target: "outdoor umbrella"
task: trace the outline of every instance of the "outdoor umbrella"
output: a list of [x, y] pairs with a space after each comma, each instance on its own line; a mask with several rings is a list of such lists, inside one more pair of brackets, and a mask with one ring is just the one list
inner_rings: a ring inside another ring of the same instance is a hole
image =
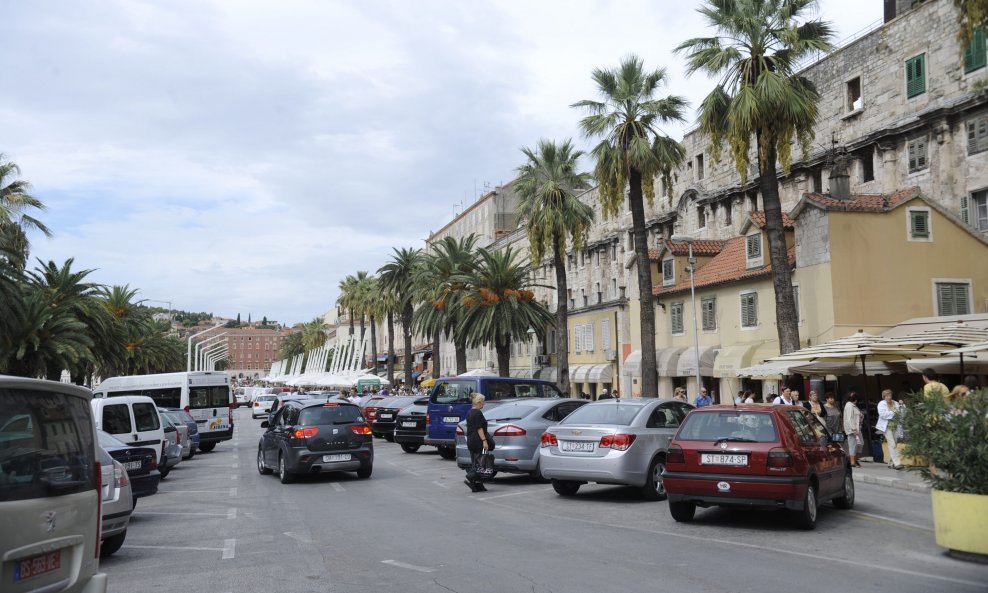
[[888, 341], [886, 345], [898, 347], [912, 348], [918, 351], [930, 351], [941, 353], [952, 349], [959, 357], [959, 370], [961, 375], [965, 375], [964, 355], [979, 351], [977, 350], [965, 352], [961, 347], [988, 342], [988, 329], [984, 329], [973, 327], [962, 321], [957, 321], [956, 323], [896, 338]]

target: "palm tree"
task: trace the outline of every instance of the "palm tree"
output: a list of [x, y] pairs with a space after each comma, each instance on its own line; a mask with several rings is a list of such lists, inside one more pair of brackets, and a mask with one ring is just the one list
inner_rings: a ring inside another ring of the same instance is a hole
[[92, 341], [86, 334], [86, 327], [65, 308], [52, 307], [43, 288], [28, 284], [23, 287], [24, 295], [21, 301], [20, 316], [9, 339], [13, 347], [6, 352], [6, 360], [0, 361], [0, 365], [6, 373], [26, 377], [37, 377], [48, 376], [50, 369], [57, 368], [59, 376], [62, 369], [74, 366], [91, 354]]
[[109, 345], [111, 349], [107, 354], [107, 363], [102, 374], [106, 376], [115, 376], [126, 373], [137, 350], [139, 350], [146, 335], [144, 321], [147, 316], [146, 311], [135, 298], [139, 290], [124, 286], [115, 285], [111, 287], [101, 287], [101, 304], [111, 316], [117, 338], [115, 342]]
[[337, 306], [346, 311], [349, 318], [349, 336], [354, 334], [355, 323], [354, 319], [356, 302], [358, 298], [357, 292], [358, 286], [356, 277], [352, 275], [348, 275], [340, 282], [338, 286], [340, 293], [337, 299]]
[[419, 268], [422, 264], [422, 255], [419, 250], [411, 248], [393, 248], [392, 260], [377, 271], [380, 277], [382, 291], [390, 294], [395, 301], [400, 313], [402, 327], [404, 334], [404, 380], [410, 384], [412, 369], [412, 322], [416, 294], [415, 281]]
[[557, 384], [565, 394], [569, 390], [567, 280], [564, 256], [568, 239], [572, 239], [574, 252], [581, 250], [594, 218], [593, 208], [576, 197], [574, 192], [587, 186], [591, 178], [590, 174], [578, 172], [577, 161], [584, 153], [573, 148], [571, 141], [567, 139], [561, 145], [541, 139], [536, 150], [522, 148], [528, 162], [518, 168], [519, 177], [516, 185], [520, 194], [519, 215], [525, 222], [530, 245], [532, 262], [541, 262], [550, 251], [556, 276], [556, 294], [557, 298], [555, 348], [557, 355]]
[[5, 154], [0, 153], [0, 246], [16, 257], [13, 261], [20, 269], [24, 269], [27, 259], [29, 244], [26, 231], [37, 230], [49, 237], [53, 234], [46, 225], [29, 213], [35, 210], [45, 210], [45, 206], [41, 200], [29, 194], [30, 182], [15, 178], [20, 175], [20, 168], [14, 163], [6, 160]]
[[394, 295], [387, 291], [380, 290], [380, 278], [379, 281], [379, 304], [381, 308], [381, 313], [386, 321], [388, 345], [388, 350], [386, 368], [386, 377], [392, 386], [394, 383], [394, 361], [395, 357], [394, 338], [394, 317], [401, 314], [401, 307], [399, 301]]
[[656, 397], [658, 393], [657, 364], [655, 354], [655, 323], [651, 272], [645, 226], [644, 201], [654, 202], [655, 177], [661, 177], [667, 187], [671, 188], [671, 173], [685, 160], [685, 151], [682, 145], [668, 137], [657, 127], [661, 124], [682, 121], [686, 100], [673, 95], [662, 98], [654, 96], [666, 81], [665, 69], [645, 72], [643, 60], [633, 55], [624, 59], [616, 70], [594, 69], [592, 76], [601, 95], [602, 101], [583, 100], [572, 105], [586, 110], [590, 114], [581, 120], [580, 126], [587, 138], [602, 137], [601, 142], [590, 151], [596, 161], [594, 175], [599, 184], [602, 213], [606, 216], [617, 215], [623, 207], [626, 187], [632, 217], [640, 301], [642, 356], [642, 394], [647, 397]]
[[376, 375], [378, 353], [377, 334], [377, 322], [381, 319], [383, 311], [380, 292], [379, 279], [374, 276], [366, 275], [364, 279], [359, 282], [359, 307], [363, 315], [368, 317], [371, 335], [371, 365]]
[[434, 378], [442, 373], [439, 363], [439, 336], [444, 335], [448, 338], [452, 337], [455, 350], [456, 374], [466, 373], [466, 339], [462, 332], [456, 331], [462, 309], [455, 306], [455, 300], [461, 297], [463, 285], [454, 280], [473, 271], [476, 265], [475, 247], [478, 237], [473, 233], [463, 238], [445, 237], [431, 246], [431, 251], [423, 256], [424, 262], [417, 282], [422, 292], [420, 296], [423, 303], [415, 312], [413, 323], [415, 330], [433, 337], [433, 350]]
[[464, 335], [468, 346], [475, 347], [494, 345], [500, 376], [510, 376], [510, 349], [513, 338], [520, 337], [527, 340], [530, 327], [540, 339], [544, 338], [546, 328], [553, 319], [552, 315], [543, 304], [534, 299], [534, 293], [529, 289], [531, 285], [529, 265], [517, 261], [517, 253], [509, 247], [503, 250], [493, 251], [482, 248], [477, 251], [477, 264], [473, 271], [454, 279], [463, 283], [463, 295], [456, 303], [456, 308], [462, 310], [456, 331]]
[[303, 343], [303, 332], [293, 332], [281, 340], [281, 346], [279, 352], [279, 359], [291, 361], [295, 356], [305, 351], [305, 347]]
[[811, 81], [795, 73], [795, 65], [810, 52], [831, 50], [832, 28], [820, 20], [805, 20], [804, 14], [817, 3], [813, 0], [706, 0], [699, 10], [719, 36], [688, 39], [675, 50], [686, 54], [688, 76], [698, 71], [721, 77], [720, 82], [701, 104], [698, 129], [709, 137], [711, 156], [719, 160], [720, 146], [726, 141], [730, 148], [730, 156], [742, 178], [742, 184], [746, 184], [752, 137], [755, 142], [759, 175], [758, 185], [762, 196], [775, 292], [777, 324], [780, 348], [783, 354], [799, 349], [798, 322], [784, 232], [776, 166], [780, 160], [784, 173], [788, 174], [791, 158], [791, 140], [799, 141], [805, 157], [814, 134], [819, 94]]

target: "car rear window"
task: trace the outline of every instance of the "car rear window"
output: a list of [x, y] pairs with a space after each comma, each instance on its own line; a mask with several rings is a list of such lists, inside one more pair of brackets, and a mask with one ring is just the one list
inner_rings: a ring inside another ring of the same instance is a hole
[[534, 412], [537, 408], [533, 406], [517, 404], [508, 404], [498, 406], [485, 412], [484, 415], [489, 421], [496, 421], [500, 422], [510, 420], [519, 420]]
[[443, 381], [435, 387], [430, 399], [431, 403], [445, 404], [470, 403], [470, 396], [476, 389], [476, 382], [471, 380], [465, 381]]
[[315, 406], [302, 409], [299, 416], [298, 425], [305, 426], [343, 424], [356, 422], [363, 420], [359, 408], [355, 406], [323, 406]]
[[148, 403], [134, 403], [133, 407], [137, 431], [151, 431], [159, 429], [161, 425], [156, 405]]
[[643, 408], [639, 405], [617, 405], [605, 404], [603, 405], [585, 405], [577, 409], [567, 416], [561, 423], [566, 424], [607, 424], [628, 426]]
[[52, 392], [0, 389], [0, 501], [14, 501], [72, 494], [95, 489], [95, 449], [90, 405], [84, 399]]
[[212, 386], [190, 387], [189, 392], [189, 402], [190, 408], [199, 408], [226, 407], [230, 405], [230, 392], [228, 386]]
[[97, 430], [97, 437], [100, 446], [104, 448], [112, 448], [127, 447], [128, 445], [102, 430]]
[[133, 428], [128, 403], [107, 405], [103, 407], [101, 427], [105, 431], [112, 434], [123, 434], [133, 432]]
[[756, 442], [774, 442], [778, 440], [778, 434], [776, 428], [773, 414], [768, 412], [732, 411], [720, 411], [716, 412], [696, 412], [688, 415], [676, 437], [678, 440], [711, 441], [727, 438], [733, 438]]
[[278, 398], [276, 397], [278, 396], [270, 395], [263, 395], [256, 398], [256, 401], [272, 401]]

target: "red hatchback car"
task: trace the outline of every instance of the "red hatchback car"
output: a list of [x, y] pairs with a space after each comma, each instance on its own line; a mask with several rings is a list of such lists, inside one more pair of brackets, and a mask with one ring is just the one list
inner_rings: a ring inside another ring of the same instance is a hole
[[697, 507], [721, 506], [743, 508], [787, 509], [796, 512], [798, 525], [806, 529], [814, 529], [817, 518], [817, 506], [831, 499], [837, 508], [851, 509], [854, 502], [854, 486], [851, 466], [840, 444], [846, 436], [840, 433], [831, 435], [817, 418], [802, 407], [758, 404], [709, 406], [692, 410], [679, 428], [668, 449], [664, 477], [670, 511], [676, 521], [687, 522], [693, 519]]

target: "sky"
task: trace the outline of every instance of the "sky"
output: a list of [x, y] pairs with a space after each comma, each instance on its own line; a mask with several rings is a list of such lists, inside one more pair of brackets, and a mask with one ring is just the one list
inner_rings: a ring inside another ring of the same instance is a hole
[[[108, 285], [131, 285], [150, 305], [291, 323], [308, 321], [334, 307], [341, 279], [360, 270], [377, 271], [397, 247], [416, 247], [489, 189], [510, 181], [523, 159], [520, 149], [544, 139], [573, 139], [580, 148], [590, 148], [576, 127], [581, 113], [569, 106], [578, 100], [599, 98], [590, 77], [593, 68], [613, 68], [628, 54], [640, 55], [648, 68], [666, 67], [669, 83], [660, 93], [685, 96], [691, 104], [687, 124], [665, 129], [675, 139], [694, 122], [694, 109], [715, 83], [701, 75], [685, 78], [683, 60], [671, 50], [686, 38], [710, 36], [693, 0], [344, 1], [168, 0], [6, 1], [0, 32], [5, 47], [0, 54], [0, 153], [16, 164], [48, 210], [38, 216], [55, 232], [52, 239], [32, 234], [32, 257], [59, 262], [75, 258], [74, 268], [94, 270], [89, 279]], [[823, 0], [819, 13], [843, 40], [882, 18], [882, 0]]]

